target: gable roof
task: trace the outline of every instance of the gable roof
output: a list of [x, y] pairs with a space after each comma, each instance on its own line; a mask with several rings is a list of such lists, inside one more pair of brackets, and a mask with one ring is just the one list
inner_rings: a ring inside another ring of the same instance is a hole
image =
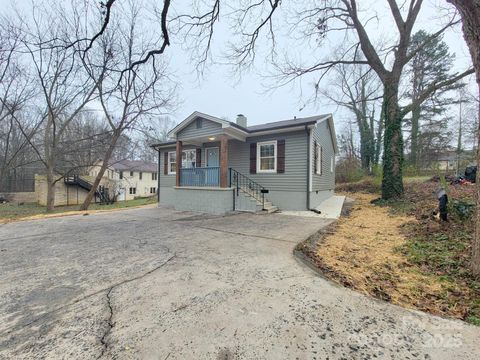
[[156, 163], [147, 161], [139, 160], [131, 160], [124, 159], [120, 160], [109, 160], [109, 166], [116, 170], [121, 171], [135, 171], [154, 172], [158, 172], [158, 166]]
[[[272, 122], [262, 124], [243, 127], [234, 122], [229, 121], [203, 113], [196, 111], [189, 116], [175, 127], [168, 133], [168, 136], [173, 138], [177, 133], [187, 126], [197, 118], [199, 117], [220, 124], [224, 128], [233, 128], [233, 131], [239, 131], [245, 136], [251, 136], [266, 132], [270, 133], [278, 131], [284, 131], [290, 128], [296, 128], [314, 125], [323, 121], [328, 121], [332, 139], [334, 145], [335, 153], [338, 152], [336, 137], [332, 114], [325, 114], [302, 118], [297, 118]], [[175, 145], [175, 140], [152, 145], [154, 147], [170, 145]]]
[[221, 127], [226, 127], [231, 125], [234, 124], [226, 120], [216, 117], [203, 113], [196, 111], [189, 116], [168, 132], [168, 137], [172, 137], [177, 133], [187, 126], [194, 120], [199, 117], [219, 124], [223, 126]]

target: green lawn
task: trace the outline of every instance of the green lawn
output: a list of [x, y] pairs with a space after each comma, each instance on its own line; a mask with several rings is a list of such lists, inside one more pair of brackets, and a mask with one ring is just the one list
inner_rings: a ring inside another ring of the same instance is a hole
[[[22, 205], [19, 205], [15, 203], [8, 203], [4, 204], [0, 204], [0, 219], [18, 219], [31, 216], [43, 214], [47, 214], [45, 206], [42, 206], [35, 203], [26, 203]], [[157, 202], [157, 197], [150, 197], [148, 198], [142, 198], [126, 201], [120, 201], [110, 205], [92, 204], [89, 208], [89, 210], [102, 210], [124, 208], [152, 204]], [[62, 206], [56, 207], [52, 213], [58, 213], [78, 210], [80, 205], [72, 205], [70, 206]]]

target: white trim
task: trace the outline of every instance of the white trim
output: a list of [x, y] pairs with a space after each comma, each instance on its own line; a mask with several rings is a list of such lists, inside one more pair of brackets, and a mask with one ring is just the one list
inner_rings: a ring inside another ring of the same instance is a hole
[[175, 175], [176, 173], [176, 171], [172, 172], [171, 170], [171, 166], [170, 166], [172, 162], [170, 160], [170, 154], [176, 154], [176, 151], [170, 151], [172, 152], [168, 152], [167, 161], [167, 168], [168, 172], [167, 170], [168, 175]]
[[317, 142], [316, 146], [317, 146], [316, 152], [317, 150], [317, 155], [316, 174], [318, 175], [322, 175], [323, 173], [323, 148], [320, 143]]
[[[176, 153], [176, 151], [170, 151], [172, 152], [168, 152], [167, 161], [168, 159], [168, 175], [175, 175], [176, 173], [176, 171], [174, 172], [171, 171], [171, 166], [169, 165], [173, 162], [170, 162], [170, 154]], [[193, 152], [195, 156], [195, 165], [196, 163], [196, 149], [183, 149], [182, 151], [182, 155], [183, 157], [183, 153], [189, 152]], [[181, 161], [183, 160], [182, 158]]]
[[313, 160], [314, 162], [313, 155], [313, 150], [312, 152], [314, 141], [312, 134], [313, 136], [311, 129], [309, 129], [309, 147], [308, 152], [309, 150], [309, 155], [310, 163], [308, 164], [309, 168], [308, 170], [309, 172], [309, 185], [308, 183], [309, 192], [312, 192], [313, 185], [313, 178], [312, 180], [313, 172]]
[[209, 149], [218, 149], [218, 155], [219, 165], [217, 166], [220, 166], [220, 148], [217, 146], [213, 146], [215, 147], [205, 147], [204, 149], [205, 153], [204, 157], [205, 157], [204, 167], [208, 167], [207, 163], [207, 153]]
[[222, 127], [225, 127], [230, 125], [228, 121], [219, 118], [206, 114], [196, 111], [189, 116], [170, 131], [167, 135], [169, 137], [175, 137], [176, 133], [183, 129], [184, 128], [188, 125], [194, 120], [199, 117], [208, 120], [218, 123], [222, 125]]
[[[277, 149], [277, 140], [270, 140], [272, 141], [257, 142], [257, 150], [256, 159], [257, 173], [277, 173], [277, 160], [278, 156]], [[261, 159], [260, 154], [260, 150], [261, 146], [267, 145], [271, 145], [273, 144], [274, 146], [274, 169], [265, 170], [261, 170], [260, 167], [260, 161]]]
[[334, 171], [334, 155], [331, 156], [331, 161], [330, 172], [333, 173]]

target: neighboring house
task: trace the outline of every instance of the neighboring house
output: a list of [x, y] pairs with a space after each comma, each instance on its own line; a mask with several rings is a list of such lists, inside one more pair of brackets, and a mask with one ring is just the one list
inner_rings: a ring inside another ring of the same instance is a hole
[[[115, 193], [118, 194], [117, 200], [121, 201], [134, 199], [136, 197], [142, 197], [155, 196], [157, 192], [157, 180], [158, 176], [156, 163], [138, 160], [111, 160], [104, 174], [104, 178], [113, 180], [115, 184]], [[92, 177], [97, 176], [103, 162], [100, 160], [88, 170], [88, 175]]]
[[457, 164], [459, 168], [459, 173], [463, 173], [466, 167], [475, 164], [475, 152], [471, 150], [464, 150], [459, 153], [455, 150], [448, 150], [440, 152], [432, 152], [426, 155], [422, 165], [422, 169], [427, 170], [438, 170], [448, 172], [457, 172]]
[[159, 154], [159, 167], [161, 171], [158, 181], [160, 203], [174, 206], [178, 210], [187, 210], [221, 214], [234, 210], [255, 212], [259, 210], [309, 210], [318, 207], [322, 201], [333, 195], [335, 174], [335, 155], [337, 151], [336, 138], [332, 116], [324, 115], [281, 121], [247, 127], [247, 119], [242, 115], [238, 115], [236, 123], [198, 112], [195, 112], [169, 132], [169, 137], [176, 140], [153, 145]]

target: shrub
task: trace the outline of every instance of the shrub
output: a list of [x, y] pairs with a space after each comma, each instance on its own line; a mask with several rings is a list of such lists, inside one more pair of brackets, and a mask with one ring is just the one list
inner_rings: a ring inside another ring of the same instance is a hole
[[336, 169], [336, 183], [342, 183], [355, 182], [360, 180], [367, 175], [365, 170], [361, 168], [361, 164], [357, 159], [351, 158], [342, 159], [337, 162]]

